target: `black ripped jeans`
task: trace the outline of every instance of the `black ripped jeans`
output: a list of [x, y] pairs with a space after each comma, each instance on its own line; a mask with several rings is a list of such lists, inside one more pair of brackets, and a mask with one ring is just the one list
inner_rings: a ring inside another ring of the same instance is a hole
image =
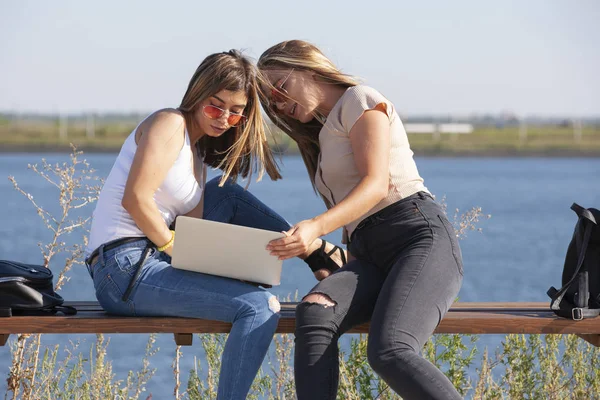
[[296, 313], [295, 379], [298, 399], [305, 400], [336, 399], [339, 371], [338, 354], [338, 337], [354, 326], [371, 321], [368, 343], [368, 360], [373, 369], [397, 393], [405, 399], [461, 399], [460, 395], [443, 373], [419, 354], [426, 340], [430, 337], [458, 294], [463, 276], [461, 252], [453, 229], [441, 208], [428, 193], [418, 192], [364, 219], [352, 234], [349, 251], [358, 259], [350, 262], [314, 287], [310, 293], [320, 293], [330, 298], [336, 305], [331, 307], [305, 302], [298, 305]]

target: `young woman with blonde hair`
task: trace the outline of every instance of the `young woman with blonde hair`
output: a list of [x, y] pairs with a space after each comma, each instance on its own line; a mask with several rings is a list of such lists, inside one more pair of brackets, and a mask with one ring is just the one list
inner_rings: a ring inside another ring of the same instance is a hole
[[[234, 182], [239, 176], [250, 178], [254, 170], [260, 178], [265, 172], [273, 179], [279, 179], [280, 175], [267, 144], [257, 91], [256, 69], [249, 59], [234, 50], [208, 56], [198, 67], [178, 108], [160, 110], [150, 115], [137, 126], [125, 141], [101, 192], [94, 212], [86, 261], [100, 305], [109, 313], [137, 316], [175, 316], [199, 318], [232, 322], [232, 327], [222, 357], [218, 391], [218, 399], [245, 399], [254, 378], [264, 358], [278, 323], [279, 304], [274, 296], [264, 289], [241, 281], [172, 268], [170, 255], [175, 236], [170, 227], [178, 214], [277, 231], [289, 230], [290, 224]], [[314, 271], [327, 265], [320, 262], [323, 255], [320, 241], [315, 241], [309, 251], [302, 255]], [[207, 165], [222, 169], [224, 175], [205, 184]], [[235, 243], [224, 243], [231, 251], [235, 251]]]
[[281, 42], [267, 50], [259, 57], [258, 66], [265, 79], [261, 86], [261, 103], [272, 121], [297, 142], [313, 186], [329, 208], [325, 213], [297, 224], [287, 232], [287, 236], [268, 245], [273, 255], [285, 258], [300, 255], [316, 238], [343, 227], [343, 241], [348, 243], [349, 263], [316, 285], [303, 299], [296, 312], [295, 379], [298, 399], [336, 399], [338, 383], [338, 337], [352, 327], [370, 320], [371, 326], [368, 338], [368, 360], [373, 369], [404, 399], [459, 399], [460, 395], [441, 371], [418, 354], [456, 297], [462, 282], [462, 259], [456, 236], [442, 209], [431, 196], [417, 170], [404, 128], [393, 104], [378, 91], [343, 73], [314, 45], [300, 40]]

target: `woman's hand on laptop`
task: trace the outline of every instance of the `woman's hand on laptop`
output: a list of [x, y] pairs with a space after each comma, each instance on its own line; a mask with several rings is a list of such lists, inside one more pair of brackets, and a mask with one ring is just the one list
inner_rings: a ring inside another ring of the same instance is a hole
[[269, 243], [267, 247], [271, 255], [278, 257], [281, 260], [302, 256], [307, 254], [310, 248], [310, 246], [320, 235], [320, 228], [317, 222], [310, 220], [305, 220], [300, 222], [284, 233], [286, 237], [274, 240]]

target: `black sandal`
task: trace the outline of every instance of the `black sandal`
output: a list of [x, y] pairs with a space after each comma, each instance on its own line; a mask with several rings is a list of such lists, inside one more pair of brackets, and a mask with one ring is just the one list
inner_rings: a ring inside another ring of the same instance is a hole
[[346, 256], [344, 250], [338, 246], [334, 245], [334, 247], [330, 252], [325, 252], [326, 241], [322, 239], [322, 244], [319, 249], [314, 251], [307, 257], [304, 260], [309, 266], [313, 273], [321, 269], [325, 269], [332, 273], [339, 269], [340, 267], [331, 257], [338, 249], [340, 252], [342, 261], [342, 265], [347, 263]]

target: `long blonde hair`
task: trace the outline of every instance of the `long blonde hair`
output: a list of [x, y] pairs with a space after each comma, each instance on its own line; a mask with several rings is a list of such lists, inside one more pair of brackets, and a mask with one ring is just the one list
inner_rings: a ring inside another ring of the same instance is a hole
[[[260, 73], [271, 70], [282, 70], [309, 71], [314, 73], [316, 78], [322, 82], [336, 85], [346, 88], [358, 85], [359, 81], [355, 77], [342, 73], [329, 58], [324, 55], [322, 51], [312, 44], [301, 40], [292, 40], [279, 43], [266, 50], [260, 57], [257, 64]], [[314, 119], [306, 124], [274, 112], [270, 102], [270, 94], [273, 87], [263, 73], [259, 75], [260, 90], [259, 95], [263, 108], [273, 123], [291, 137], [297, 144], [313, 186], [316, 192], [315, 177], [320, 150], [318, 136], [323, 124], [323, 119], [316, 115]], [[331, 206], [325, 198], [326, 205]]]
[[273, 181], [281, 178], [278, 167], [267, 142], [264, 120], [261, 113], [258, 91], [257, 69], [249, 59], [236, 50], [229, 51], [210, 55], [204, 59], [195, 72], [190, 81], [188, 87], [179, 107], [185, 118], [188, 127], [197, 106], [204, 100], [222, 90], [243, 91], [247, 97], [247, 104], [244, 110], [246, 121], [238, 126], [233, 127], [218, 137], [211, 137], [205, 134], [196, 144], [198, 154], [203, 157], [205, 163], [213, 167], [224, 170], [222, 184], [229, 178], [235, 181], [240, 176], [249, 178], [254, 170], [258, 170], [258, 181], [262, 178], [265, 170]]

